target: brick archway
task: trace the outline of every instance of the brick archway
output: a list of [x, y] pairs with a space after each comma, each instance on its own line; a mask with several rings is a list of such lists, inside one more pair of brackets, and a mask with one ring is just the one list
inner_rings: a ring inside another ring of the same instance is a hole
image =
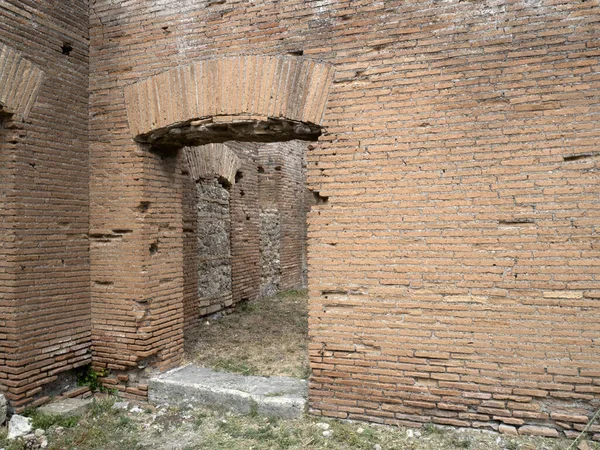
[[125, 98], [131, 135], [139, 141], [151, 143], [153, 134], [162, 134], [173, 128], [189, 125], [203, 126], [207, 123], [231, 123], [249, 121], [267, 121], [279, 118], [309, 127], [321, 125], [331, 84], [333, 80], [334, 70], [330, 64], [316, 62], [312, 60], [278, 56], [242, 56], [199, 61], [190, 65], [177, 67], [134, 84], [125, 88]]
[[233, 184], [235, 180], [235, 174], [241, 168], [241, 163], [235, 154], [230, 148], [223, 144], [215, 143], [217, 144], [210, 144], [198, 147], [186, 147], [183, 149], [192, 180], [196, 181], [201, 178], [206, 178], [214, 176], [220, 177], [226, 180], [229, 184]]
[[[183, 355], [183, 241], [181, 160], [183, 156], [182, 148], [221, 142], [238, 138], [237, 132], [244, 134], [241, 140], [269, 142], [302, 138], [313, 141], [320, 133], [329, 92], [335, 71], [331, 65], [307, 59], [279, 56], [242, 56], [198, 61], [189, 65], [177, 67], [125, 87], [124, 93], [130, 136], [144, 148], [151, 151], [144, 152], [138, 181], [143, 196], [135, 213], [136, 220], [131, 242], [138, 250], [132, 254], [128, 269], [141, 283], [124, 287], [123, 298], [133, 312], [127, 327], [112, 319], [104, 325], [106, 318], [114, 314], [109, 305], [93, 299], [92, 313], [95, 365], [122, 370], [149, 363], [161, 369], [178, 366]], [[227, 161], [222, 160], [223, 167], [211, 169], [226, 171]]]
[[24, 58], [19, 52], [5, 45], [0, 43], [0, 111], [14, 115], [18, 118], [26, 118], [29, 114], [34, 104], [45, 76], [43, 71], [38, 68], [32, 63]]

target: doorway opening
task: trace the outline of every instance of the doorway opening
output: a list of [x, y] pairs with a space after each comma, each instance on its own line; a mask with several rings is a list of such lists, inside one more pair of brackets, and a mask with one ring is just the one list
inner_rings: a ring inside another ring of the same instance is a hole
[[307, 264], [306, 252], [307, 230], [306, 214], [315, 202], [314, 194], [306, 188], [306, 155], [310, 142], [298, 140], [281, 142], [250, 142], [234, 141], [184, 148], [185, 155], [183, 172], [188, 175], [184, 183], [183, 209], [184, 249], [184, 280], [185, 356], [188, 361], [216, 369], [256, 375], [284, 375], [305, 378], [309, 373], [307, 350], [308, 333]]

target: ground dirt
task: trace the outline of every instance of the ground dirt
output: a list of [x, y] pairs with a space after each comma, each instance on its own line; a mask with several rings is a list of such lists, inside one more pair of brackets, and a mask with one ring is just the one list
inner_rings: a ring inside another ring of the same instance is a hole
[[218, 314], [203, 321], [185, 337], [185, 350], [187, 362], [192, 362], [205, 367], [248, 375], [285, 376], [307, 378], [309, 373], [307, 352], [308, 330], [308, 313], [307, 309], [308, 297], [306, 291], [288, 291], [275, 296], [241, 304], [229, 315]]
[[[49, 450], [172, 450], [212, 449], [217, 450], [274, 450], [278, 449], [313, 450], [329, 449], [434, 450], [474, 449], [481, 450], [563, 450], [568, 448], [570, 441], [528, 437], [510, 437], [489, 432], [448, 428], [426, 427], [418, 430], [339, 421], [307, 416], [297, 420], [281, 420], [253, 415], [237, 416], [227, 413], [203, 408], [182, 410], [161, 406], [127, 404], [124, 409], [114, 407], [115, 398], [96, 399], [87, 414], [79, 420], [59, 421], [33, 415], [35, 426], [46, 430]], [[21, 440], [7, 441], [5, 428], [0, 433], [0, 447], [9, 450], [24, 450], [28, 448]], [[600, 449], [600, 445], [589, 443], [591, 449]]]

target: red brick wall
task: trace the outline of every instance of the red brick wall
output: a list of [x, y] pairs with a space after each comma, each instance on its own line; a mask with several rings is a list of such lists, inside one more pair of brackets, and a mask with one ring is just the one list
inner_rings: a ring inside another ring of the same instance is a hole
[[[160, 223], [146, 222], [135, 210], [148, 194], [156, 202], [175, 195], [171, 178], [159, 175], [164, 160], [136, 146], [128, 135], [122, 88], [138, 80], [192, 60], [220, 55], [297, 53], [334, 63], [337, 73], [324, 121], [327, 132], [309, 155], [308, 184], [329, 201], [314, 207], [309, 220], [310, 348], [313, 371], [310, 394], [312, 413], [412, 425], [425, 422], [498, 428], [498, 424], [546, 423], [568, 431], [596, 402], [600, 362], [595, 352], [597, 312], [597, 171], [599, 66], [598, 2], [516, 0], [508, 2], [415, 1], [391, 2], [346, 1], [307, 3], [294, 0], [205, 4], [190, 2], [114, 2], [98, 0], [92, 12], [92, 228], [102, 234], [121, 226], [134, 231], [92, 248], [92, 280], [109, 273], [114, 284], [109, 292], [94, 287], [93, 301], [123, 311], [118, 322], [103, 315], [98, 306], [98, 339], [122, 359], [136, 360], [130, 341], [138, 324], [130, 308], [138, 301], [155, 301], [149, 279], [164, 277], [155, 261], [130, 263], [131, 255], [141, 255], [160, 233]], [[163, 285], [165, 312], [183, 300], [170, 282]], [[162, 322], [147, 331], [158, 334]], [[169, 354], [176, 360], [177, 343]]]
[[[0, 126], [0, 390], [4, 392], [17, 410], [41, 395], [44, 387], [57, 379], [60, 373], [90, 362], [89, 246], [88, 241], [89, 216], [88, 124], [88, 2], [59, 0], [53, 2], [8, 0], [0, 4], [0, 41], [45, 73], [42, 84], [31, 110], [25, 119], [17, 115], [5, 121], [5, 127]], [[63, 54], [62, 47], [66, 43], [73, 47], [69, 55]], [[0, 83], [14, 82], [5, 72]], [[15, 82], [26, 83], [27, 79], [21, 78]], [[23, 84], [15, 92], [22, 92]]]
[[227, 144], [235, 153], [242, 164], [235, 181], [230, 190], [231, 224], [232, 287], [233, 304], [243, 300], [251, 300], [256, 299], [259, 293], [261, 269], [260, 261], [259, 232], [258, 183], [257, 164], [259, 143], [229, 142]]
[[200, 306], [198, 300], [198, 265], [197, 261], [198, 249], [197, 234], [198, 218], [197, 207], [198, 197], [196, 185], [189, 173], [189, 168], [184, 158], [182, 170], [184, 175], [183, 184], [183, 259], [184, 293], [184, 321], [185, 329], [189, 330], [197, 323], [200, 316]]
[[306, 209], [305, 202], [306, 180], [306, 156], [308, 143], [303, 141], [284, 142], [267, 144], [259, 148], [259, 158], [262, 171], [259, 175], [259, 203], [261, 207], [277, 210], [280, 218], [280, 275], [279, 290], [299, 289], [303, 287], [303, 277], [306, 255]]
[[281, 261], [282, 273], [281, 290], [298, 289], [303, 288], [303, 274], [306, 256], [306, 221], [305, 198], [304, 194], [306, 189], [306, 156], [308, 143], [301, 141], [292, 141], [278, 144], [282, 156], [283, 164], [281, 165], [282, 177], [282, 187], [279, 200], [279, 211], [282, 219], [281, 250]]

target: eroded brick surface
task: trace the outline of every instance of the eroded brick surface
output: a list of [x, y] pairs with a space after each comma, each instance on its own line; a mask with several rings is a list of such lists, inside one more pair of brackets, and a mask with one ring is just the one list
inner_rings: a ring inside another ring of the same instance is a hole
[[[0, 6], [0, 108], [11, 114], [0, 117], [0, 390], [17, 410], [41, 396], [45, 386], [56, 382], [61, 373], [91, 362], [90, 293], [88, 235], [89, 228], [88, 87], [88, 10], [86, 1], [26, 2], [6, 0]], [[62, 53], [64, 42], [70, 42], [72, 50], [68, 56]]]
[[[133, 141], [126, 108], [125, 87], [201, 60], [214, 59], [223, 78], [234, 72], [222, 70], [231, 56], [285, 55], [328, 62], [336, 74], [329, 92], [322, 92], [324, 133], [309, 152], [307, 181], [316, 201], [309, 216], [308, 247], [310, 303], [311, 412], [328, 416], [416, 426], [426, 422], [497, 429], [501, 423], [530, 432], [577, 431], [598, 403], [598, 252], [597, 247], [599, 70], [598, 1], [516, 0], [507, 2], [421, 1], [228, 1], [208, 4], [190, 1], [124, 2], [97, 0], [90, 11], [90, 239], [93, 354], [96, 365], [121, 370], [150, 362], [163, 369], [177, 365], [182, 355], [184, 310], [193, 280], [181, 262], [193, 219], [181, 219], [190, 194], [178, 153], [154, 151]], [[17, 402], [31, 396], [61, 368], [88, 361], [86, 226], [87, 203], [87, 96], [86, 3], [78, 2], [35, 3], [32, 7], [10, 0], [0, 6], [0, 40], [49, 73], [27, 122], [10, 131], [2, 130], [2, 177], [3, 250], [1, 315], [7, 326], [3, 388], [11, 388]], [[232, 273], [246, 274], [232, 285], [234, 300], [256, 296], [260, 278], [260, 253], [235, 240], [235, 235], [259, 236], [259, 201], [246, 212], [237, 199], [257, 185], [255, 147], [242, 159], [244, 178], [232, 188], [232, 254]], [[266, 92], [276, 70], [244, 84], [243, 94]], [[242, 119], [227, 101], [213, 112], [222, 124]], [[58, 51], [66, 39], [75, 47], [69, 60]], [[156, 94], [169, 98], [170, 74]], [[52, 322], [56, 337], [38, 324]], [[224, 78], [222, 86], [243, 81]], [[236, 267], [236, 251], [245, 261]]]

